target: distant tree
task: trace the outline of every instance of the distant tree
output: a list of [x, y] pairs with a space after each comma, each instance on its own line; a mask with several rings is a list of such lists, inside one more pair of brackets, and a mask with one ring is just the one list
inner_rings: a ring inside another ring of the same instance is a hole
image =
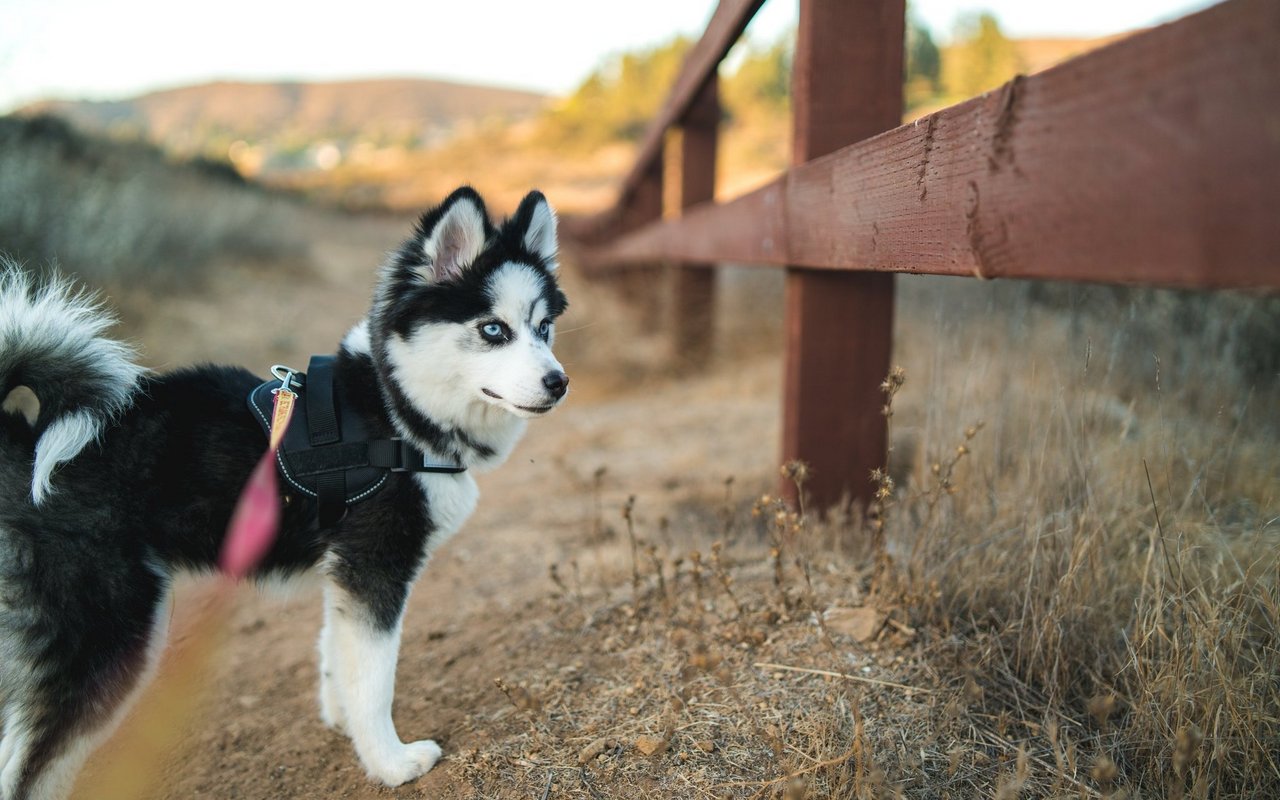
[[948, 49], [943, 63], [942, 78], [946, 94], [953, 98], [967, 98], [990, 90], [1011, 79], [1025, 68], [1015, 44], [1002, 32], [995, 16], [988, 11], [962, 20], [957, 27], [954, 45]]
[[784, 35], [772, 44], [763, 47], [751, 46], [735, 71], [721, 80], [722, 103], [730, 117], [736, 119], [785, 114], [789, 108], [794, 36]]
[[669, 92], [691, 43], [687, 38], [680, 37], [651, 49], [614, 56], [589, 76], [570, 96], [549, 112], [543, 121], [543, 134], [549, 141], [590, 146], [621, 139], [636, 139], [642, 134], [651, 118], [657, 113]]
[[916, 108], [937, 99], [942, 90], [942, 57], [929, 29], [908, 6], [906, 42], [905, 96], [908, 109]]

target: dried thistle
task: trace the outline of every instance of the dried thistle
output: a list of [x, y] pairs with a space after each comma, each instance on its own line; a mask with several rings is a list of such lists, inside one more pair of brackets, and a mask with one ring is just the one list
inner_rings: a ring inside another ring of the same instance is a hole
[[723, 548], [723, 542], [718, 541], [712, 544], [712, 552], [711, 565], [714, 573], [725, 593], [729, 597], [735, 608], [739, 621], [746, 617], [746, 609], [733, 592], [732, 587], [733, 578], [729, 573], [723, 562], [721, 555]]
[[1109, 719], [1117, 711], [1118, 699], [1114, 693], [1106, 693], [1093, 696], [1088, 702], [1087, 709], [1098, 725], [1100, 729], [1105, 730]]
[[1097, 782], [1104, 793], [1109, 793], [1114, 782], [1118, 776], [1119, 770], [1115, 762], [1105, 754], [1101, 754], [1095, 761], [1090, 773], [1091, 777]]
[[633, 598], [638, 602], [640, 591], [641, 579], [639, 569], [639, 560], [638, 556], [639, 544], [635, 531], [633, 510], [636, 502], [636, 495], [630, 495], [622, 508], [622, 516], [626, 523], [630, 544], [632, 572]]
[[536, 723], [536, 715], [542, 710], [542, 703], [529, 689], [526, 684], [511, 685], [499, 677], [494, 682], [496, 686], [507, 698], [516, 709], [526, 714], [531, 723]]
[[563, 581], [558, 572], [558, 565], [554, 562], [549, 565], [549, 576], [551, 580], [559, 590], [562, 596], [567, 597], [570, 593], [569, 587]]
[[735, 515], [733, 507], [733, 496], [732, 491], [735, 480], [733, 476], [728, 476], [724, 482], [724, 496], [720, 510], [722, 522], [722, 537], [728, 541], [732, 541], [732, 536], [735, 519]]
[[646, 546], [646, 553], [655, 571], [658, 581], [658, 593], [662, 603], [664, 612], [669, 614], [671, 610], [670, 599], [667, 590], [664, 564], [662, 559], [658, 554], [658, 549], [656, 545], [650, 544]]
[[949, 459], [934, 463], [931, 467], [934, 483], [927, 496], [927, 505], [928, 519], [931, 519], [936, 507], [943, 497], [953, 495], [957, 490], [955, 479], [955, 470], [960, 461], [971, 453], [968, 442], [972, 441], [985, 425], [984, 421], [978, 420], [963, 431], [964, 441], [957, 446]]
[[780, 468], [780, 472], [783, 478], [795, 484], [799, 490], [810, 477], [810, 466], [805, 462], [801, 460], [791, 460], [786, 463]]
[[592, 505], [593, 509], [591, 541], [598, 542], [603, 540], [605, 533], [605, 528], [603, 520], [603, 503], [602, 499], [604, 478], [607, 473], [607, 468], [602, 465], [594, 471], [592, 479]]
[[1200, 749], [1204, 736], [1200, 728], [1194, 724], [1190, 724], [1179, 729], [1176, 735], [1173, 759], [1173, 767], [1175, 775], [1181, 778], [1185, 773], [1189, 765], [1199, 757]]
[[694, 585], [695, 599], [700, 611], [702, 607], [703, 595], [703, 578], [702, 555], [699, 551], [695, 550], [690, 553], [691, 571], [691, 575]]

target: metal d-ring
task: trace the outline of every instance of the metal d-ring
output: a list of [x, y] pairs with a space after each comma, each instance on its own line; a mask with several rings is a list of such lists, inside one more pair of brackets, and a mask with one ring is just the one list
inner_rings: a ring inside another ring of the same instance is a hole
[[281, 386], [277, 389], [272, 389], [273, 393], [282, 390], [288, 390], [292, 391], [295, 386], [294, 377], [297, 373], [297, 371], [285, 365], [276, 364], [270, 368], [271, 374], [277, 379], [281, 381]]

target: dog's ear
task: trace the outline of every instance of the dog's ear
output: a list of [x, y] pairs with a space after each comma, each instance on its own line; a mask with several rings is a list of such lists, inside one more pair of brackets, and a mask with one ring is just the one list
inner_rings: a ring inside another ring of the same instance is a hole
[[512, 221], [518, 231], [521, 231], [521, 240], [524, 247], [532, 253], [542, 259], [549, 269], [554, 271], [557, 267], [557, 219], [554, 211], [541, 192], [533, 190], [523, 199]]
[[455, 191], [438, 207], [424, 216], [421, 225], [423, 233], [422, 251], [425, 261], [420, 271], [429, 282], [436, 282], [454, 279], [477, 258], [486, 243], [488, 222], [483, 200], [471, 187], [462, 187]]

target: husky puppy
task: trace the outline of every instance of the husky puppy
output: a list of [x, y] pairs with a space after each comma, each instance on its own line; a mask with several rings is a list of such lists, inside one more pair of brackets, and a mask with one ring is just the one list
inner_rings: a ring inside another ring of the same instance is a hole
[[[62, 798], [91, 750], [111, 731], [153, 670], [166, 635], [171, 580], [177, 570], [214, 570], [233, 507], [267, 440], [245, 399], [263, 380], [238, 367], [201, 366], [160, 375], [141, 369], [127, 346], [102, 335], [112, 320], [93, 300], [61, 280], [34, 281], [10, 264], [0, 272], [0, 686], [0, 800]], [[555, 321], [567, 304], [557, 282], [556, 216], [541, 194], [533, 191], [499, 228], [490, 223], [481, 196], [464, 186], [422, 217], [414, 233], [383, 266], [370, 313], [347, 333], [332, 364], [336, 399], [373, 436], [410, 445], [428, 460], [466, 469], [453, 472], [389, 471], [377, 492], [349, 506], [339, 522], [321, 527], [307, 497], [284, 505], [278, 538], [256, 572], [261, 577], [318, 569], [324, 580], [324, 626], [319, 638], [321, 718], [348, 735], [369, 776], [396, 786], [428, 772], [442, 753], [433, 740], [402, 742], [390, 716], [405, 600], [432, 550], [461, 526], [478, 501], [473, 472], [491, 469], [508, 457], [529, 419], [549, 412], [565, 398], [569, 380], [551, 351]]]

